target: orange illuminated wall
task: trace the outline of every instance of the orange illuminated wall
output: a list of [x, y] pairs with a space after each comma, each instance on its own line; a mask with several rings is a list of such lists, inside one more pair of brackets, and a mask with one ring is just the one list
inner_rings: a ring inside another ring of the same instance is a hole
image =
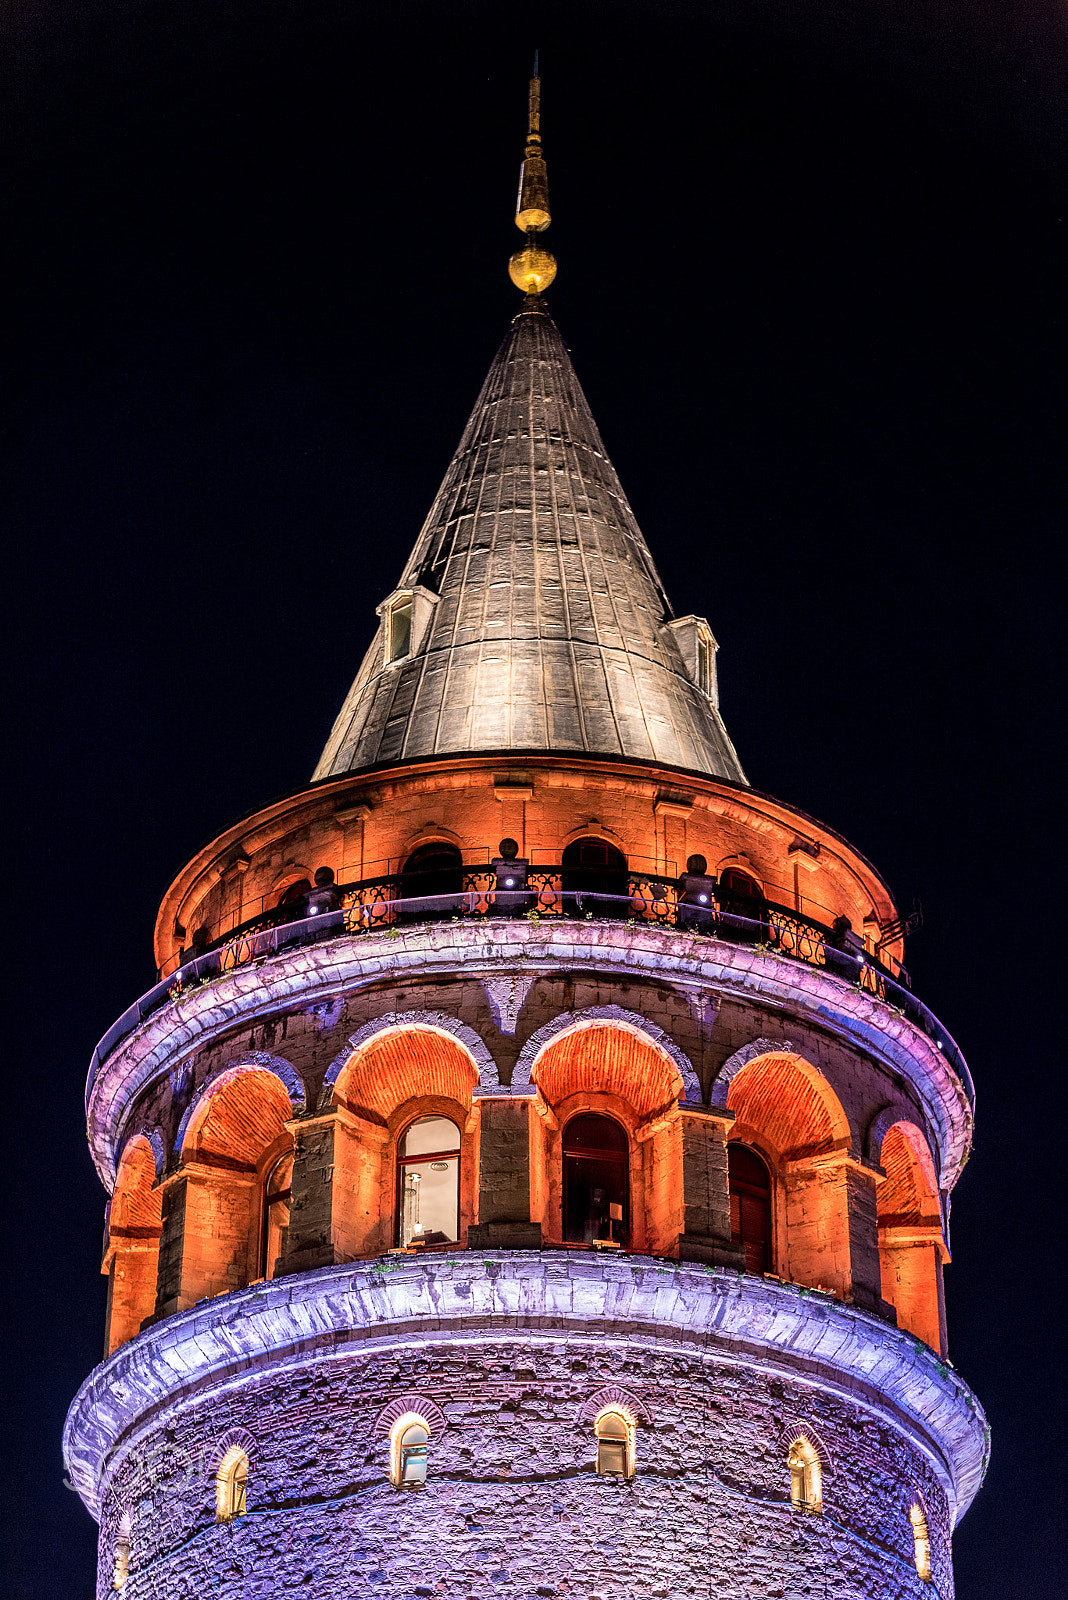
[[456, 1123], [461, 1131], [460, 1182], [460, 1243], [465, 1243], [467, 1227], [474, 1220], [478, 1145], [471, 1127], [472, 1090], [479, 1073], [468, 1051], [449, 1035], [428, 1027], [408, 1026], [376, 1035], [342, 1070], [333, 1089], [337, 1109], [332, 1207], [332, 1241], [336, 1260], [349, 1260], [380, 1253], [394, 1247], [396, 1222], [396, 1152], [399, 1139], [412, 1122], [423, 1116], [442, 1115]]
[[185, 1184], [180, 1306], [237, 1288], [263, 1277], [264, 1181], [275, 1161], [294, 1146], [285, 1124], [292, 1114], [288, 1092], [272, 1072], [251, 1069], [224, 1081], [206, 1100], [190, 1124], [184, 1139], [180, 1175]]
[[939, 1352], [944, 1350], [944, 1320], [941, 1310], [939, 1288], [940, 1267], [945, 1255], [933, 1164], [922, 1134], [909, 1124], [896, 1123], [885, 1133], [880, 1159], [887, 1175], [878, 1192], [879, 1246], [883, 1296], [895, 1306], [899, 1324]]
[[850, 1145], [848, 1121], [830, 1085], [807, 1062], [790, 1054], [768, 1054], [746, 1064], [731, 1082], [726, 1105], [737, 1116], [730, 1136], [757, 1149], [766, 1157], [773, 1176], [772, 1257], [775, 1271], [790, 1282], [827, 1289], [845, 1297], [852, 1293], [848, 1195], [844, 1156]]
[[154, 1186], [156, 1176], [153, 1152], [146, 1138], [138, 1136], [127, 1144], [119, 1168], [110, 1211], [107, 1248], [101, 1270], [109, 1275], [106, 1347], [108, 1355], [139, 1331], [142, 1323], [155, 1309], [161, 1224], [162, 1194]]

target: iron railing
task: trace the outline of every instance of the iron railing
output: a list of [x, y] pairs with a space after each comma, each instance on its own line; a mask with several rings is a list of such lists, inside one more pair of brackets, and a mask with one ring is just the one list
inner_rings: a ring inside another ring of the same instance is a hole
[[493, 868], [463, 869], [446, 893], [423, 893], [411, 876], [393, 875], [337, 887], [326, 895], [334, 907], [308, 915], [308, 898], [321, 899], [322, 891], [314, 891], [305, 899], [260, 914], [215, 940], [195, 955], [182, 954], [160, 972], [159, 981], [118, 1019], [99, 1042], [91, 1061], [87, 1100], [101, 1062], [152, 1013], [207, 982], [287, 948], [337, 937], [399, 933], [407, 926], [424, 923], [524, 917], [532, 923], [558, 919], [604, 919], [654, 925], [741, 944], [823, 968], [889, 1004], [929, 1036], [960, 1078], [974, 1108], [974, 1086], [958, 1046], [938, 1020], [911, 992], [904, 968], [895, 972], [857, 947], [857, 941], [787, 908], [714, 886], [706, 904], [680, 893], [678, 881], [647, 874], [619, 874], [618, 891], [573, 887], [575, 875], [560, 867], [528, 868], [524, 888], [502, 889]]

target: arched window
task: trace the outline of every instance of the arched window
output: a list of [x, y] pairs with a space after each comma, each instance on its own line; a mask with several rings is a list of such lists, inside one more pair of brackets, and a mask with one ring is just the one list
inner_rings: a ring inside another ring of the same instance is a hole
[[387, 661], [392, 662], [406, 658], [410, 654], [413, 604], [412, 594], [399, 596], [389, 608], [387, 614]]
[[620, 1475], [631, 1478], [635, 1470], [634, 1423], [625, 1413], [616, 1409], [606, 1409], [600, 1413], [595, 1422], [595, 1433], [597, 1440], [596, 1470], [599, 1475]]
[[754, 900], [759, 900], [763, 898], [762, 890], [757, 882], [751, 875], [737, 868], [729, 867], [720, 872], [719, 882], [722, 890]]
[[761, 1157], [747, 1145], [732, 1140], [728, 1145], [728, 1162], [731, 1232], [733, 1243], [744, 1245], [746, 1272], [763, 1273], [771, 1269], [771, 1184], [769, 1171]]
[[914, 1560], [918, 1576], [926, 1582], [931, 1580], [931, 1557], [929, 1531], [924, 1511], [919, 1503], [913, 1502], [910, 1508], [909, 1516], [912, 1527], [914, 1547]]
[[628, 1140], [624, 1128], [612, 1118], [594, 1113], [584, 1113], [572, 1118], [565, 1126], [563, 1137], [564, 1207], [564, 1240], [573, 1243], [601, 1242], [625, 1246], [629, 1239], [629, 1177]]
[[120, 1519], [115, 1546], [113, 1568], [113, 1590], [120, 1591], [125, 1587], [129, 1574], [131, 1543], [131, 1521], [129, 1512], [124, 1512]]
[[462, 855], [459, 849], [445, 841], [434, 841], [419, 847], [405, 861], [402, 871], [401, 898], [405, 903], [401, 914], [416, 914], [424, 921], [427, 915], [450, 915], [457, 906], [463, 887]]
[[[587, 837], [574, 841], [565, 848], [562, 858], [562, 887], [565, 897], [571, 895], [570, 906], [577, 910], [598, 910], [597, 897], [613, 897], [599, 908], [606, 914], [625, 914], [628, 891], [627, 859], [617, 849], [602, 839]], [[584, 896], [594, 897], [589, 901]], [[570, 904], [566, 897], [565, 906]]]
[[272, 1279], [281, 1251], [284, 1233], [289, 1226], [293, 1167], [293, 1152], [281, 1156], [269, 1169], [264, 1186], [261, 1263], [262, 1277]]
[[245, 1514], [249, 1463], [246, 1453], [238, 1446], [233, 1446], [224, 1455], [216, 1475], [216, 1520], [220, 1523], [227, 1523]]
[[430, 1427], [424, 1418], [408, 1413], [395, 1423], [391, 1432], [391, 1478], [395, 1486], [408, 1489], [421, 1488], [426, 1483]]
[[788, 1462], [791, 1475], [791, 1500], [794, 1505], [810, 1511], [819, 1511], [822, 1506], [822, 1474], [818, 1453], [808, 1439], [802, 1436], [794, 1441], [790, 1448]]
[[399, 1141], [398, 1158], [397, 1242], [399, 1246], [452, 1244], [459, 1239], [460, 1130], [450, 1119], [431, 1115], [412, 1123]]
[[276, 903], [277, 907], [293, 907], [303, 900], [305, 895], [309, 893], [312, 887], [310, 880], [306, 878], [301, 878], [285, 887]]

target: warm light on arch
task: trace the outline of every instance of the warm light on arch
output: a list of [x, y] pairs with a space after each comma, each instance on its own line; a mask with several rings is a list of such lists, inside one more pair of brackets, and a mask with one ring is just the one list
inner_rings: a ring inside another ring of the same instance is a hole
[[451, 1101], [470, 1112], [473, 1087], [479, 1083], [479, 1069], [473, 1057], [460, 1040], [427, 1024], [407, 1024], [388, 1028], [365, 1042], [338, 1074], [333, 1087], [333, 1099], [355, 1113], [385, 1123], [398, 1107], [410, 1101], [431, 1097]]
[[550, 1106], [557, 1106], [570, 1095], [581, 1092], [600, 1093], [625, 1100], [640, 1119], [676, 1103], [684, 1087], [680, 1071], [665, 1049], [631, 1024], [603, 1019], [580, 1021], [545, 1044], [532, 1064], [531, 1077]]
[[737, 1136], [744, 1139], [750, 1129], [781, 1158], [797, 1158], [851, 1145], [849, 1122], [833, 1088], [812, 1065], [794, 1053], [769, 1053], [746, 1063], [732, 1080], [727, 1097], [727, 1109], [735, 1112]]

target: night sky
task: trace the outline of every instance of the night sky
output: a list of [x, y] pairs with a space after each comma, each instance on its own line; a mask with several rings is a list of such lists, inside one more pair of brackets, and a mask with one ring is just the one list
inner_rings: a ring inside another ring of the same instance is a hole
[[98, 1271], [104, 1197], [85, 1147], [82, 1088], [95, 1041], [152, 979], [151, 928], [162, 891], [193, 850], [242, 813], [305, 785], [519, 299], [506, 277], [530, 58], [539, 46], [558, 277], [549, 301], [677, 612], [707, 614], [718, 639], [723, 715], [752, 782], [841, 830], [883, 872], [904, 908], [920, 895], [926, 922], [907, 950], [915, 988], [960, 1041], [979, 1090], [976, 1149], [956, 1191], [947, 1289], [951, 1358], [986, 1406], [994, 1434], [991, 1473], [955, 1540], [961, 1600], [1062, 1594], [1065, 1557], [1064, 1264], [1064, 851], [1065, 323], [1068, 31], [1052, 0], [881, 0], [517, 6], [146, 0], [11, 2], [4, 11], [4, 249], [17, 280], [3, 300], [14, 376], [4, 417], [3, 513], [16, 583], [6, 611], [14, 802], [7, 881], [3, 1474], [9, 1597], [90, 1597], [96, 1527], [64, 1482], [59, 1439], [66, 1406], [101, 1353], [106, 1285]]

